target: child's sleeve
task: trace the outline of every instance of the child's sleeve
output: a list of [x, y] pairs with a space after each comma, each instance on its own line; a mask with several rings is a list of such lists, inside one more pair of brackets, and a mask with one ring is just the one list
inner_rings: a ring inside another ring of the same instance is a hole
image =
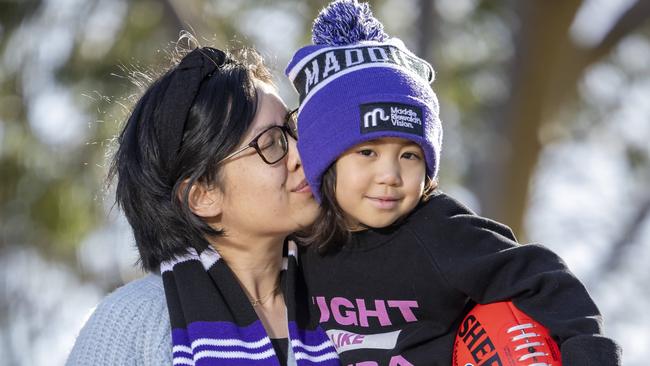
[[521, 245], [517, 243], [510, 229], [496, 222], [476, 215], [447, 196], [434, 198], [423, 216], [426, 222], [421, 222], [423, 230], [416, 232], [427, 249], [433, 262], [450, 286], [464, 293], [478, 304], [510, 299], [520, 309], [548, 328], [560, 345], [564, 365], [620, 365], [620, 350], [616, 343], [602, 335], [602, 319], [601, 314], [582, 283], [574, 276], [560, 257], [545, 247], [533, 244]]

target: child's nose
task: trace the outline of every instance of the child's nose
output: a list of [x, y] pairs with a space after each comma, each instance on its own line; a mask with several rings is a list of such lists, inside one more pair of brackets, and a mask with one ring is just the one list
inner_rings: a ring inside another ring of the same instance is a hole
[[381, 167], [376, 174], [377, 183], [382, 184], [393, 186], [398, 186], [402, 184], [401, 178], [401, 174], [399, 164], [391, 161], [387, 161], [380, 165]]

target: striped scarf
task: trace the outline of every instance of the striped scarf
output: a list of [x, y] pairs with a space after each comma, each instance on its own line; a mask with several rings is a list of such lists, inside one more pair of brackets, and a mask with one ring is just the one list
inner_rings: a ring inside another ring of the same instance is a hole
[[[279, 366], [272, 343], [251, 304], [231, 270], [214, 249], [210, 248], [199, 254], [191, 248], [188, 254], [162, 264], [161, 269], [172, 329], [173, 365], [219, 366], [232, 365], [268, 365]], [[286, 242], [280, 284], [284, 292], [287, 313], [290, 353], [293, 353], [298, 366], [321, 365], [339, 365], [338, 357], [333, 345], [321, 328], [309, 322], [307, 293], [297, 269], [297, 250], [294, 242]]]

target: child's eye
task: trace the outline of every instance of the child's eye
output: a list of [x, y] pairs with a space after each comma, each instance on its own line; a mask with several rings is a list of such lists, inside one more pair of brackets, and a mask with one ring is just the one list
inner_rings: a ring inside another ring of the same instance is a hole
[[412, 152], [406, 152], [402, 154], [402, 157], [409, 160], [421, 160], [421, 156], [419, 154]]
[[375, 154], [375, 152], [373, 150], [369, 149], [361, 149], [357, 151], [357, 153], [363, 156], [374, 156]]

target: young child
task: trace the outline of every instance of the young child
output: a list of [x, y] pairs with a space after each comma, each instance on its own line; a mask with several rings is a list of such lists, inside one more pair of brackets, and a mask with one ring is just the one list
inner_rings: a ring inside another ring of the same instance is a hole
[[435, 178], [438, 172], [442, 135], [437, 99], [429, 85], [435, 77], [430, 65], [410, 52], [399, 39], [388, 37], [365, 3], [346, 0], [335, 2], [321, 12], [313, 27], [313, 44], [297, 50], [286, 71], [301, 97], [298, 115], [298, 146], [307, 179], [323, 210], [308, 240], [312, 244], [300, 257], [312, 301], [312, 310], [336, 346], [343, 365], [450, 365], [455, 334], [462, 317], [473, 304], [510, 300], [520, 309], [547, 327], [560, 346], [563, 365], [620, 365], [620, 351], [615, 343], [602, 335], [601, 315], [584, 287], [556, 254], [538, 244], [519, 245], [507, 226], [476, 215], [452, 198], [435, 190]]

